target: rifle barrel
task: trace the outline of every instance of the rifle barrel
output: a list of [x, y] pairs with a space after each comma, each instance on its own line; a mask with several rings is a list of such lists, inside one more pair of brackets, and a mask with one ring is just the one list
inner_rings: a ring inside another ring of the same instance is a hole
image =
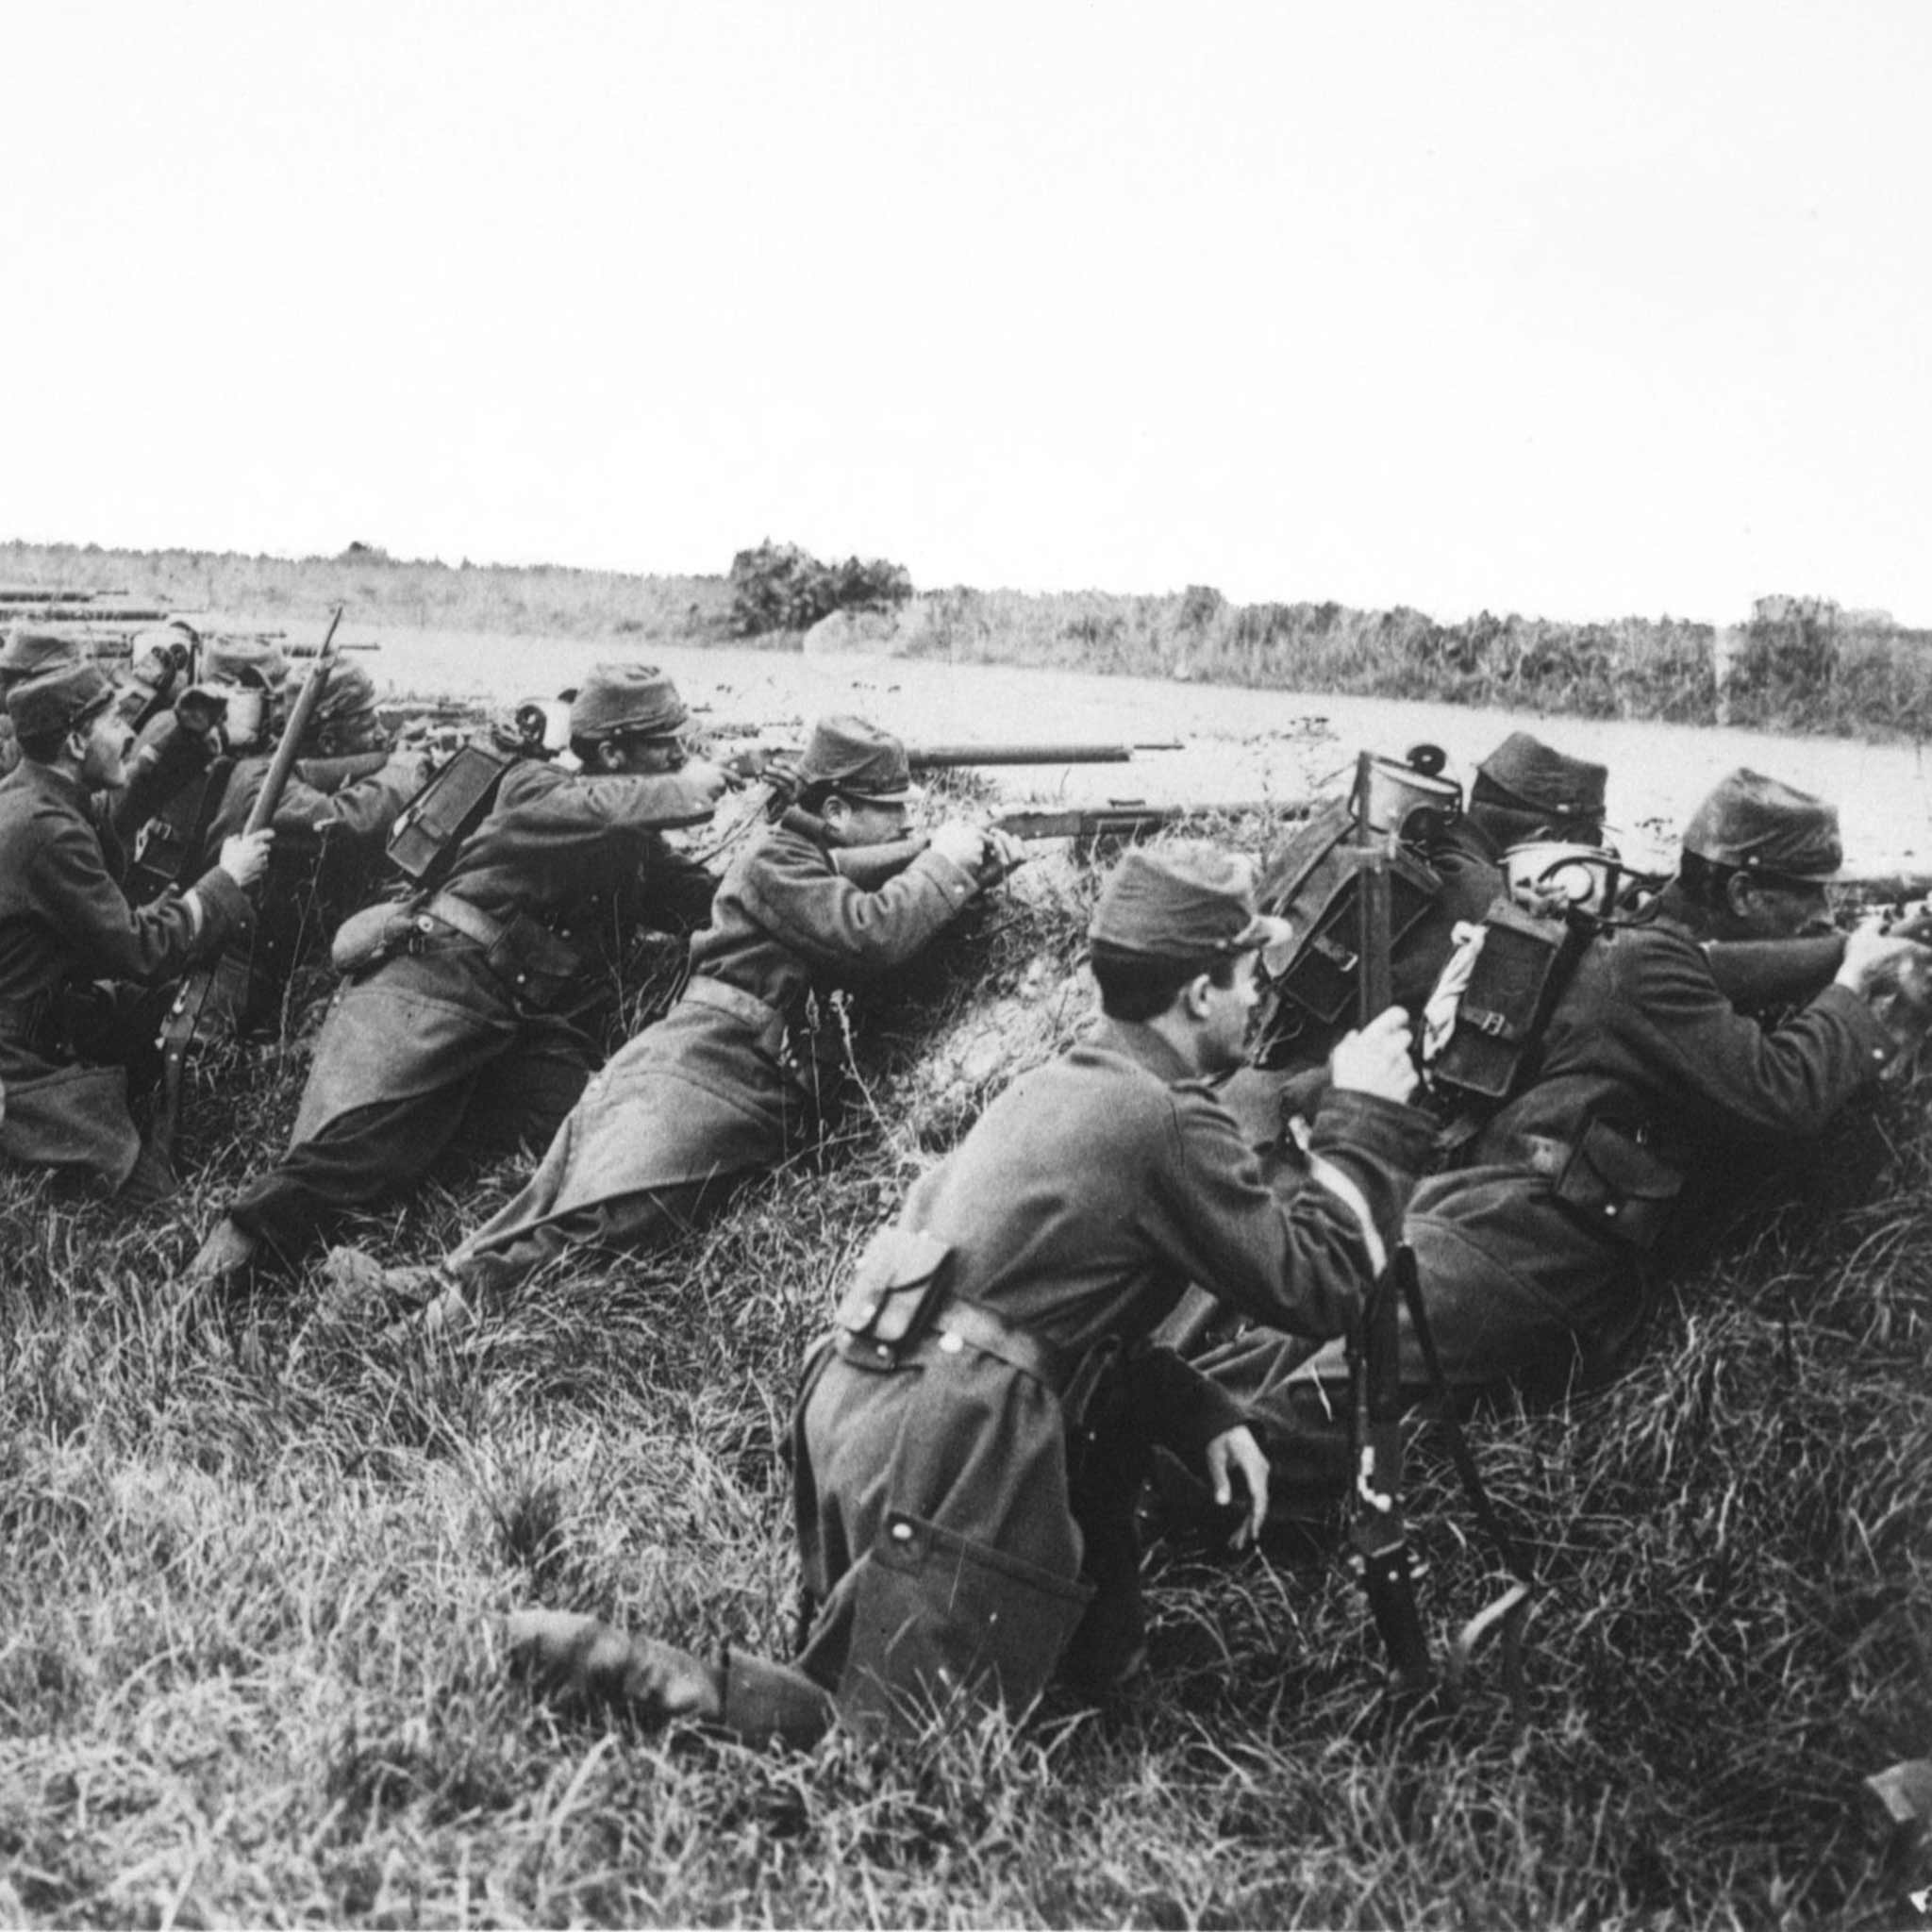
[[113, 606], [62, 602], [58, 603], [10, 603], [5, 614], [11, 620], [23, 623], [63, 624], [77, 623], [142, 623], [164, 621], [174, 613], [162, 608]]
[[1134, 747], [1117, 743], [961, 743], [908, 746], [906, 757], [912, 771], [970, 767], [1115, 763], [1131, 761]]

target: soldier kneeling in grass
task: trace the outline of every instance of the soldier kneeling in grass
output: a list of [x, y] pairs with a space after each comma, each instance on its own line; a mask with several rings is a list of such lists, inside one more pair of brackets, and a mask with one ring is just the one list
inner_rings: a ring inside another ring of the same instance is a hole
[[91, 1183], [128, 1205], [152, 1204], [175, 1191], [176, 1177], [158, 1145], [144, 1145], [128, 1106], [128, 1090], [159, 1070], [152, 1046], [157, 1011], [141, 991], [164, 985], [220, 947], [249, 918], [245, 891], [267, 865], [273, 832], [229, 837], [192, 885], [144, 908], [130, 908], [121, 886], [126, 868], [114, 798], [139, 810], [141, 787], [129, 781], [134, 738], [117, 710], [117, 689], [94, 664], [62, 661], [13, 687], [6, 699], [23, 760], [0, 784], [0, 1078], [7, 1095], [0, 1155]]
[[809, 1358], [794, 1426], [797, 1530], [813, 1621], [794, 1666], [733, 1656], [716, 1666], [580, 1616], [537, 1610], [512, 1620], [511, 1642], [541, 1678], [651, 1719], [698, 1717], [747, 1739], [811, 1740], [836, 1720], [892, 1733], [993, 1705], [1023, 1713], [1058, 1673], [1089, 1691], [1125, 1682], [1145, 1659], [1132, 1505], [1157, 1442], [1200, 1463], [1222, 1501], [1245, 1485], [1248, 1529], [1263, 1518], [1267, 1468], [1235, 1406], [1148, 1336], [1196, 1278], [1263, 1319], [1320, 1338], [1346, 1329], [1397, 1230], [1430, 1139], [1430, 1122], [1405, 1104], [1415, 1086], [1406, 1018], [1395, 1008], [1335, 1047], [1332, 1090], [1312, 1130], [1315, 1183], [1284, 1204], [1208, 1084], [1240, 1062], [1256, 998], [1256, 954], [1287, 936], [1283, 924], [1257, 917], [1247, 862], [1205, 844], [1130, 852], [1104, 891], [1089, 934], [1103, 1018], [1093, 1037], [1010, 1086], [867, 1250], [828, 1337]]

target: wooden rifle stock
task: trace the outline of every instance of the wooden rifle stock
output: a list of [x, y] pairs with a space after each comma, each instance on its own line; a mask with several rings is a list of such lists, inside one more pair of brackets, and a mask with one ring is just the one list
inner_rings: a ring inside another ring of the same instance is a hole
[[[252, 961], [250, 951], [228, 944], [213, 958], [185, 975], [162, 1023], [158, 1042], [161, 1053], [161, 1089], [149, 1134], [150, 1148], [171, 1165], [183, 1098], [187, 1060], [196, 1042], [215, 1024], [235, 1025], [248, 1000]], [[289, 717], [261, 786], [244, 823], [243, 837], [270, 826], [297, 759], [300, 744], [326, 689], [334, 656], [333, 642], [344, 608], [339, 605], [318, 655]], [[211, 782], [203, 808], [211, 823], [206, 801], [210, 794], [218, 809], [221, 792]]]
[[1307, 803], [1251, 800], [1229, 803], [1152, 805], [1140, 802], [1117, 802], [1099, 808], [1017, 810], [999, 814], [991, 822], [993, 828], [1024, 841], [1060, 838], [1093, 840], [1105, 838], [1135, 839], [1183, 822], [1203, 818], [1259, 816], [1274, 819], [1306, 819], [1313, 809]]

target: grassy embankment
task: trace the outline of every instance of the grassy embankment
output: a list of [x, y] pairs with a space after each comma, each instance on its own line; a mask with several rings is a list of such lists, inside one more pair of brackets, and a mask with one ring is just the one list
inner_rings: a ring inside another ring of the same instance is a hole
[[[837, 1264], [1009, 1075], [1068, 1038], [1086, 1003], [1074, 964], [1092, 876], [1068, 859], [1041, 859], [853, 1035], [860, 1091], [834, 1139], [656, 1261], [575, 1268], [545, 1283], [472, 1350], [386, 1338], [372, 1310], [326, 1305], [312, 1268], [267, 1321], [265, 1367], [244, 1367], [173, 1292], [173, 1278], [228, 1191], [285, 1135], [301, 1082], [299, 1028], [198, 1088], [187, 1116], [188, 1196], [130, 1219], [6, 1175], [0, 1193], [0, 1924], [659, 1923], [1890, 1926], [1910, 1911], [1855, 1808], [1861, 1774], [1932, 1745], [1932, 1407], [1923, 1372], [1932, 1304], [1932, 1146], [1924, 1077], [1887, 1094], [1873, 1121], [1888, 1158], [1872, 1201], [1822, 1215], [1832, 1182], [1680, 1282], [1635, 1374], [1573, 1412], [1488, 1423], [1476, 1443], [1510, 1522], [1538, 1543], [1552, 1588], [1531, 1627], [1532, 1725], [1516, 1733], [1491, 1660], [1442, 1735], [1420, 1746], [1374, 1721], [1377, 1658], [1355, 1590], [1334, 1564], [1153, 1555], [1154, 1676], [1140, 1695], [1101, 1714], [1057, 1706], [1017, 1735], [996, 1724], [879, 1753], [838, 1741], [798, 1757], [559, 1720], [503, 1681], [489, 1620], [526, 1601], [606, 1612], [693, 1643], [784, 1647], [791, 1596], [783, 1422], [802, 1347], [822, 1325]], [[1432, 1569], [1424, 1604], [1440, 1636], [1495, 1587], [1450, 1475], [1425, 1446], [1411, 1504]], [[352, 1232], [387, 1257], [426, 1257], [501, 1198], [518, 1170], [509, 1158], [445, 1174], [425, 1198]]]
[[[1899, 628], [1814, 604], [1777, 614], [1725, 613], [1728, 628], [1668, 618], [1578, 622], [1483, 615], [1444, 625], [1415, 610], [1362, 611], [1324, 603], [1232, 605], [1208, 587], [1162, 596], [1077, 592], [1040, 595], [957, 589], [928, 593], [904, 615], [898, 647], [915, 655], [974, 661], [1032, 664], [1259, 687], [1443, 701], [1600, 718], [1656, 719], [1919, 741], [1932, 735], [1932, 632]], [[394, 562], [372, 556], [290, 559], [185, 552], [129, 552], [0, 542], [0, 582], [125, 590], [183, 608], [311, 615], [345, 600], [360, 620], [514, 634], [610, 638], [631, 648], [721, 640], [730, 633], [731, 591], [725, 577], [650, 577], [546, 566], [521, 569]], [[779, 649], [796, 644], [795, 634], [774, 633], [758, 641]]]
[[[502, 1680], [490, 1618], [527, 1601], [600, 1611], [697, 1643], [783, 1647], [792, 1592], [782, 1435], [790, 1388], [841, 1259], [1011, 1072], [1066, 1038], [1085, 1002], [1072, 967], [1089, 877], [1049, 859], [857, 1034], [863, 1091], [834, 1142], [747, 1192], [717, 1226], [649, 1264], [583, 1265], [547, 1282], [473, 1351], [384, 1338], [376, 1312], [327, 1306], [312, 1269], [267, 1322], [266, 1369], [240, 1366], [171, 1285], [225, 1193], [284, 1133], [299, 1089], [300, 1048], [260, 1047], [191, 1105], [189, 1197], [130, 1220], [0, 1180], [0, 1924], [652, 1923], [1645, 1925], [1894, 1924], [1903, 1905], [1854, 1807], [1860, 1775], [1930, 1740], [1932, 1410], [1924, 1380], [1932, 1216], [1924, 1082], [1889, 1095], [1877, 1120], [1892, 1152], [1877, 1202], [1827, 1219], [1794, 1210], [1682, 1285], [1637, 1373], [1573, 1413], [1491, 1423], [1478, 1447], [1512, 1524], [1538, 1542], [1552, 1589], [1532, 1626], [1533, 1724], [1513, 1730], [1491, 1660], [1444, 1735], [1420, 1747], [1374, 1722], [1378, 1659], [1354, 1589], [1334, 1564], [1248, 1558], [1226, 1568], [1157, 1550], [1153, 1680], [1133, 1701], [1099, 1715], [1056, 1707], [1018, 1736], [995, 1724], [876, 1754], [837, 1742], [801, 1758], [561, 1721]], [[1424, 1601], [1439, 1636], [1496, 1586], [1447, 1471], [1425, 1457], [1412, 1506], [1433, 1571]], [[517, 1165], [448, 1173], [426, 1199], [353, 1232], [386, 1256], [426, 1257], [502, 1196]]]

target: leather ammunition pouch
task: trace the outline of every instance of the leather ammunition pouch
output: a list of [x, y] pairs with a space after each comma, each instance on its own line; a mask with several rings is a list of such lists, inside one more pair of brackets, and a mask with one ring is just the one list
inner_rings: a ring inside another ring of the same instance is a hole
[[1573, 1147], [1556, 1181], [1556, 1196], [1598, 1232], [1641, 1252], [1655, 1245], [1685, 1184], [1685, 1174], [1644, 1144], [1607, 1121], [1591, 1121]]
[[[924, 1233], [888, 1225], [867, 1246], [834, 1316], [841, 1357], [856, 1366], [886, 1372], [934, 1347], [942, 1353], [974, 1352], [994, 1357], [1041, 1384], [1062, 1402], [1084, 1407], [1100, 1371], [1111, 1357], [1113, 1344], [1103, 1344], [1085, 1358], [1074, 1358], [980, 1305], [956, 1297], [949, 1289], [951, 1250]], [[1091, 1361], [1094, 1374], [1084, 1373]]]
[[946, 1295], [951, 1249], [926, 1235], [889, 1224], [874, 1235], [858, 1259], [851, 1282], [833, 1316], [841, 1356], [854, 1365], [882, 1371], [896, 1368], [923, 1341]]
[[[1270, 1038], [1291, 1039], [1304, 1015], [1326, 1028], [1344, 1019], [1357, 997], [1358, 873], [1347, 849], [1357, 839], [1357, 819], [1350, 804], [1338, 802], [1324, 808], [1293, 837], [1261, 880], [1257, 898], [1262, 911], [1290, 920], [1298, 935], [1286, 964], [1272, 974], [1273, 1010], [1264, 1016], [1263, 1030]], [[1391, 954], [1443, 891], [1441, 875], [1407, 849], [1399, 847], [1391, 856], [1389, 870], [1391, 908], [1390, 937]]]
[[1538, 1047], [1550, 1011], [1590, 934], [1582, 924], [1534, 915], [1499, 896], [1485, 917], [1482, 944], [1459, 998], [1453, 1026], [1430, 1071], [1434, 1085], [1490, 1103], [1500, 1103], [1520, 1086]]
[[399, 872], [421, 890], [428, 890], [441, 876], [460, 845], [478, 828], [493, 806], [497, 789], [515, 758], [468, 744], [458, 751], [404, 808], [390, 832], [387, 856]]
[[357, 913], [339, 929], [331, 947], [331, 963], [342, 974], [360, 971], [397, 952], [417, 950], [441, 927], [455, 932], [483, 948], [486, 966], [519, 1004], [541, 1011], [557, 1004], [584, 966], [577, 950], [524, 913], [502, 922], [452, 893], [438, 893], [425, 902], [382, 903]]

